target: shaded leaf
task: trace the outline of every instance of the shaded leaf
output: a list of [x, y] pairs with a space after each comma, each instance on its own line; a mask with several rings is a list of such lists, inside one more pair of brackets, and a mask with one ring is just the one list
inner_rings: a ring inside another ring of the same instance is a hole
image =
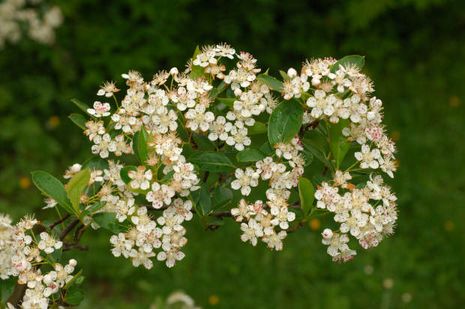
[[147, 143], [148, 135], [146, 131], [143, 126], [142, 126], [141, 130], [135, 133], [133, 139], [133, 145], [132, 145], [134, 152], [140, 161], [141, 163], [145, 164], [148, 158]]
[[90, 169], [87, 168], [80, 171], [74, 175], [66, 185], [65, 189], [72, 206], [76, 214], [80, 214], [80, 207], [79, 209], [81, 195], [89, 183], [90, 178], [91, 174]]
[[299, 180], [298, 185], [301, 208], [306, 216], [310, 211], [313, 205], [315, 191], [313, 186], [311, 182], [307, 178], [301, 177]]
[[197, 165], [201, 171], [216, 172], [231, 172], [236, 168], [228, 157], [224, 153], [218, 152], [194, 152], [189, 158], [190, 162]]
[[82, 114], [74, 113], [73, 113], [68, 116], [68, 117], [70, 120], [80, 128], [83, 130], [87, 129], [86, 128], [85, 123], [86, 125], [87, 120]]
[[74, 104], [81, 110], [87, 114], [89, 113], [87, 111], [90, 107], [88, 105], [75, 98], [71, 99], [72, 100], [70, 101]]
[[52, 198], [66, 211], [71, 214], [75, 214], [73, 208], [66, 192], [63, 184], [56, 178], [48, 173], [44, 171], [36, 171], [32, 173], [32, 180], [35, 185], [41, 192], [47, 196]]
[[255, 162], [260, 160], [264, 158], [265, 156], [264, 154], [257, 149], [252, 148], [248, 148], [244, 150], [237, 153], [236, 158], [238, 162]]
[[256, 121], [253, 126], [249, 127], [248, 130], [248, 135], [256, 135], [263, 134], [267, 132], [267, 127], [264, 123]]
[[350, 65], [354, 65], [361, 69], [364, 67], [365, 62], [365, 58], [364, 56], [356, 55], [348, 55], [338, 60], [331, 68], [331, 72], [336, 72], [339, 68], [341, 65], [346, 68]]
[[232, 202], [233, 198], [233, 192], [229, 188], [219, 187], [218, 186], [213, 193], [213, 200], [212, 198], [213, 204], [213, 209], [218, 209], [225, 206], [231, 202]]
[[275, 91], [281, 92], [283, 88], [283, 83], [277, 79], [273, 77], [266, 74], [261, 74], [257, 76], [257, 79], [265, 84], [271, 89]]
[[303, 113], [303, 108], [297, 100], [293, 99], [292, 100], [286, 101], [281, 102], [274, 110], [271, 115], [268, 126], [268, 138], [271, 145], [275, 145], [275, 144], [280, 142], [285, 143], [289, 142], [299, 131], [302, 123]]

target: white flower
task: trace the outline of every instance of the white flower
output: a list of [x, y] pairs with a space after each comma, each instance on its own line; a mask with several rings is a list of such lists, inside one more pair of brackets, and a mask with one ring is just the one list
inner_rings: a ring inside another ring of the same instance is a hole
[[250, 243], [254, 246], [256, 246], [257, 242], [257, 237], [261, 237], [263, 236], [263, 232], [261, 227], [255, 220], [251, 219], [248, 223], [241, 223], [241, 231], [242, 229], [243, 233], [241, 236], [241, 240], [244, 242], [250, 241]]
[[264, 237], [263, 236], [263, 241], [267, 244], [270, 249], [273, 249], [277, 251], [281, 251], [283, 248], [283, 240], [287, 237], [287, 233], [285, 231], [281, 231], [278, 233], [273, 233]]
[[129, 184], [132, 189], [138, 189], [145, 190], [149, 189], [150, 185], [150, 181], [152, 180], [152, 171], [148, 169], [147, 169], [143, 166], [139, 166], [136, 170], [132, 170], [128, 171], [128, 176], [131, 180]]
[[231, 185], [232, 189], [237, 190], [241, 189], [241, 194], [245, 196], [249, 195], [251, 191], [251, 187], [256, 187], [258, 184], [259, 174], [251, 168], [247, 168], [245, 171], [241, 169], [236, 169], [235, 174], [236, 180], [232, 181]]
[[110, 97], [114, 95], [114, 93], [121, 91], [115, 86], [114, 82], [105, 82], [100, 88], [98, 92], [97, 93], [98, 96], [101, 96]]
[[69, 179], [74, 175], [80, 171], [82, 167], [81, 164], [75, 163], [67, 169], [63, 177], [63, 178], [68, 179]]
[[109, 103], [102, 103], [98, 101], [95, 101], [92, 108], [87, 109], [87, 112], [91, 115], [99, 118], [100, 117], [105, 117], [110, 115], [110, 108], [111, 108]]
[[191, 129], [191, 130], [195, 131], [199, 130], [204, 132], [208, 130], [210, 126], [210, 124], [214, 121], [215, 117], [213, 113], [209, 111], [206, 111], [205, 107], [201, 105], [197, 105], [194, 109], [190, 109], [186, 112], [185, 116], [188, 120], [186, 126], [186, 127]]
[[62, 247], [63, 243], [60, 241], [55, 240], [54, 238], [47, 233], [46, 232], [42, 232], [41, 234], [40, 232], [40, 240], [38, 244], [38, 248], [48, 254], [50, 254], [59, 249]]
[[172, 197], [175, 195], [175, 191], [170, 187], [164, 184], [160, 185], [158, 182], [154, 182], [151, 187], [151, 191], [148, 192], [146, 196], [147, 201], [152, 202], [152, 206], [157, 209], [161, 208], [164, 205], [170, 205]]
[[379, 162], [381, 159], [381, 155], [379, 149], [375, 148], [376, 149], [370, 149], [370, 148], [367, 144], [363, 144], [365, 145], [362, 145], [361, 152], [356, 152], [354, 155], [357, 160], [361, 162], [360, 165], [361, 168], [366, 169], [370, 168], [373, 169], [377, 169], [379, 166]]

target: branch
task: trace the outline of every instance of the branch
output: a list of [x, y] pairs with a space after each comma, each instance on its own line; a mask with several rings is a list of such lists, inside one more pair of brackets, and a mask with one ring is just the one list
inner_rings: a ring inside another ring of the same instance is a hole
[[80, 221], [79, 219], [75, 219], [61, 232], [60, 237], [61, 242], [74, 228], [75, 227], [80, 223]]
[[16, 309], [16, 307], [23, 298], [27, 287], [25, 284], [21, 284], [17, 283], [15, 286], [14, 290], [10, 297], [8, 298], [7, 303], [9, 303], [15, 307]]
[[57, 226], [58, 225], [62, 223], [67, 220], [70, 216], [70, 214], [66, 214], [63, 218], [55, 222], [49, 226], [50, 231], [51, 230]]

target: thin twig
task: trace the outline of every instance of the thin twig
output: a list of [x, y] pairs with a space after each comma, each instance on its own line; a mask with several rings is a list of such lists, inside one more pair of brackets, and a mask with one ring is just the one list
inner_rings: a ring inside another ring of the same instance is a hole
[[70, 214], [66, 214], [63, 218], [55, 222], [49, 226], [50, 231], [51, 230], [57, 226], [58, 225], [62, 223], [67, 220], [70, 216]]
[[75, 227], [79, 224], [80, 220], [79, 219], [75, 219], [61, 232], [60, 236], [60, 240], [63, 240], [74, 228]]

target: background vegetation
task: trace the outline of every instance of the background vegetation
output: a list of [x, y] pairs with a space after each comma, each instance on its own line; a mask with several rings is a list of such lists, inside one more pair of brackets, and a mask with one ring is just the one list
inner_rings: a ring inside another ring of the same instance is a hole
[[194, 222], [188, 226], [187, 257], [172, 270], [159, 263], [151, 272], [133, 268], [127, 260], [113, 258], [109, 251], [108, 234], [88, 234], [84, 240], [92, 250], [79, 255], [90, 297], [81, 308], [146, 308], [159, 296], [181, 289], [189, 294], [204, 308], [457, 308], [465, 305], [465, 224], [465, 79], [465, 2], [440, 0], [351, 0], [315, 1], [287, 0], [211, 1], [189, 0], [167, 1], [120, 0], [110, 2], [87, 0], [55, 0], [65, 14], [64, 23], [57, 33], [57, 42], [49, 48], [27, 40], [0, 50], [0, 212], [10, 213], [17, 218], [42, 206], [40, 193], [31, 186], [30, 171], [43, 168], [60, 176], [65, 167], [88, 157], [91, 152], [80, 131], [66, 117], [73, 109], [70, 97], [92, 102], [99, 85], [106, 80], [121, 81], [120, 74], [130, 69], [140, 70], [147, 78], [160, 69], [183, 65], [197, 44], [226, 42], [255, 54], [262, 68], [298, 67], [305, 58], [354, 54], [366, 55], [366, 71], [375, 81], [378, 95], [385, 103], [386, 123], [399, 148], [400, 171], [393, 185], [399, 197], [400, 217], [396, 234], [377, 248], [362, 253], [352, 263], [332, 264], [320, 242], [321, 227], [317, 220], [311, 226], [289, 236], [282, 253], [272, 253], [262, 246], [256, 248], [240, 243], [238, 225], [229, 223], [216, 232], [205, 232]]

